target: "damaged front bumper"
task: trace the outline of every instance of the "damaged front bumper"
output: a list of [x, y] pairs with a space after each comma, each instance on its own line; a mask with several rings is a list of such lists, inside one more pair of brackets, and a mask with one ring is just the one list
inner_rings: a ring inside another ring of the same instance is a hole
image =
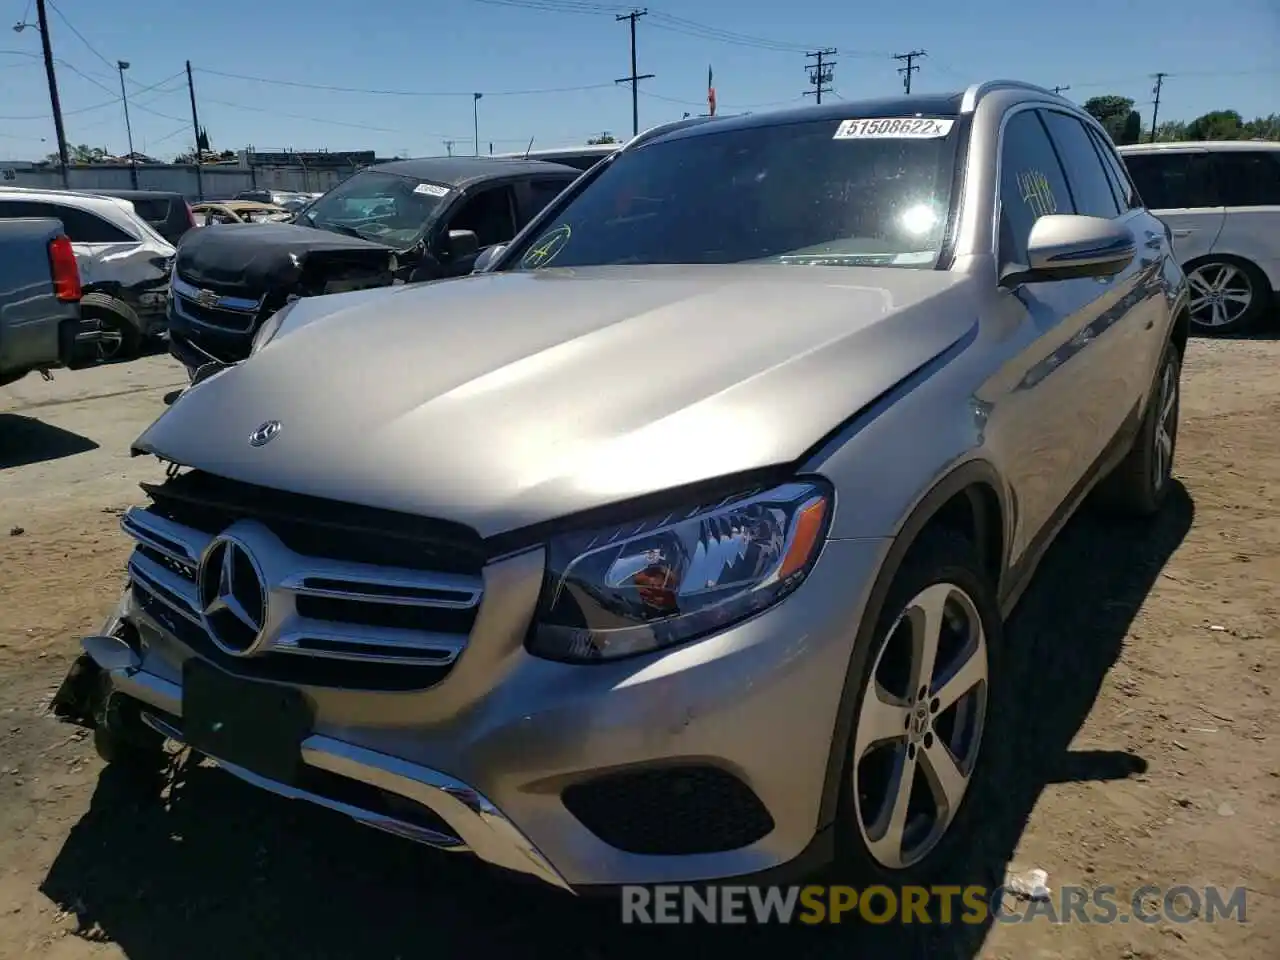
[[[445, 851], [471, 853], [491, 865], [525, 874], [572, 893], [572, 888], [518, 829], [493, 803], [469, 785], [441, 772], [324, 735], [312, 734], [301, 742], [301, 762], [312, 775], [305, 777], [303, 787], [278, 782], [201, 751], [226, 772], [283, 798], [304, 800], [348, 816], [362, 824]], [[104, 720], [103, 697], [127, 699], [143, 724], [183, 746], [181, 686], [146, 671], [138, 654], [120, 637], [103, 634], [82, 639], [83, 650], [52, 701], [53, 713], [66, 721], [91, 727]]]

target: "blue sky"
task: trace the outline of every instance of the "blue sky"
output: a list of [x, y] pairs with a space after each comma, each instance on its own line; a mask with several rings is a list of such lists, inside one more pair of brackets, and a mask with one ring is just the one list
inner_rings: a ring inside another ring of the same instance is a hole
[[[287, 0], [49, 0], [49, 16], [68, 139], [123, 153], [126, 141], [114, 62], [126, 59], [135, 147], [167, 158], [191, 143], [184, 60], [193, 61], [200, 116], [215, 148], [375, 149], [381, 154], [426, 155], [472, 150], [472, 90], [486, 93], [478, 105], [481, 149], [501, 151], [577, 143], [604, 130], [623, 136], [631, 131], [631, 93], [613, 80], [629, 73], [628, 29], [613, 16], [629, 7], [590, 0], [389, 0], [361, 4]], [[657, 75], [641, 84], [640, 127], [704, 110], [707, 67], [713, 66], [721, 113], [798, 103], [807, 85], [804, 50], [837, 47], [834, 88], [845, 99], [894, 93], [902, 87], [891, 55], [920, 47], [928, 53], [913, 81], [916, 92], [956, 89], [969, 81], [996, 76], [1069, 86], [1073, 99], [1113, 92], [1132, 97], [1149, 120], [1153, 72], [1167, 71], [1160, 117], [1189, 119], [1209, 109], [1232, 106], [1247, 117], [1280, 110], [1280, 9], [1275, 0], [1077, 0], [1073, 3], [933, 0], [853, 5], [846, 0], [811, 0], [802, 4], [740, 0], [665, 0], [638, 23], [639, 72]], [[0, 32], [0, 157], [36, 159], [56, 149], [37, 32]], [[33, 0], [0, 0], [0, 23], [36, 19]], [[314, 89], [307, 84], [390, 91], [383, 94]], [[298, 84], [265, 83], [218, 74], [235, 74]]]

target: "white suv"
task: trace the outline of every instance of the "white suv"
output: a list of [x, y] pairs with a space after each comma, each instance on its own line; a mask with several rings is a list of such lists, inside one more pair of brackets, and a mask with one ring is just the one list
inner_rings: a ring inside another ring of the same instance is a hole
[[1274, 303], [1280, 287], [1280, 143], [1257, 141], [1209, 141], [1131, 145], [1118, 148], [1147, 207], [1171, 228], [1176, 252], [1192, 285], [1190, 306], [1192, 326], [1202, 334], [1240, 333], [1260, 319]]
[[61, 221], [74, 249], [83, 287], [82, 317], [97, 320], [103, 335], [98, 348], [102, 359], [122, 358], [135, 354], [144, 337], [160, 332], [165, 326], [165, 307], [169, 269], [176, 249], [155, 231], [136, 211], [129, 200], [70, 191], [0, 187], [0, 219], [51, 218]]

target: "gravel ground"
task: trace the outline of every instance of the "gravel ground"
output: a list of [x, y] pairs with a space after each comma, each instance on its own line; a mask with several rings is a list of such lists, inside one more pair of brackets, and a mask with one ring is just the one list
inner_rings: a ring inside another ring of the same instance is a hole
[[[956, 882], [998, 882], [1006, 870], [1045, 869], [1051, 886], [1245, 885], [1249, 924], [1027, 924], [923, 929], [844, 927], [815, 931], [753, 931], [796, 956], [1148, 958], [1280, 958], [1280, 734], [1276, 653], [1280, 646], [1280, 343], [1265, 340], [1194, 342], [1187, 361], [1176, 496], [1159, 522], [1140, 536], [1080, 515], [1063, 534], [1010, 626], [1018, 687], [1026, 694], [1010, 712], [1000, 743], [1015, 759], [972, 844], [972, 874]], [[135, 483], [159, 475], [155, 461], [128, 458], [127, 445], [162, 409], [161, 397], [184, 380], [168, 357], [152, 358], [0, 388], [0, 942], [0, 957], [161, 960], [237, 957], [384, 958], [506, 952], [519, 957], [615, 957], [702, 952], [736, 942], [742, 931], [622, 929], [612, 912], [501, 878], [464, 858], [437, 854], [358, 827], [335, 815], [261, 794], [208, 767], [183, 766], [161, 797], [140, 794], [102, 767], [83, 735], [46, 717], [44, 707], [77, 649], [76, 637], [95, 629], [117, 596], [128, 546], [117, 530], [118, 513], [141, 497]]]

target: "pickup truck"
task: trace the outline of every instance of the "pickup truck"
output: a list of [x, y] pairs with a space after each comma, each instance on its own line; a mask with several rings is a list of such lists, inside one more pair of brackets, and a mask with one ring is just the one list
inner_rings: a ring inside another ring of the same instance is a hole
[[80, 308], [81, 286], [75, 255], [59, 221], [51, 219], [15, 219], [0, 222], [0, 386], [9, 384], [36, 370], [46, 374], [53, 367], [77, 368], [96, 364], [99, 333], [94, 324], [82, 321]]

